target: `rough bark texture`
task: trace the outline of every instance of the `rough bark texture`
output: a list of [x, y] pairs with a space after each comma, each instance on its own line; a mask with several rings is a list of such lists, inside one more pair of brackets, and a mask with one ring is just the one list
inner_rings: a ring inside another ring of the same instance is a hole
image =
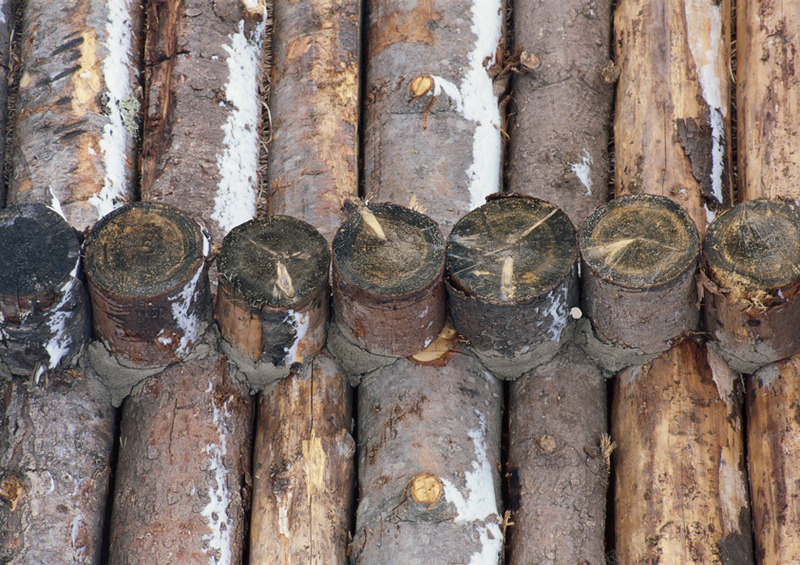
[[269, 147], [268, 183], [270, 212], [274, 214], [288, 214], [313, 224], [331, 242], [339, 226], [346, 217], [343, 205], [346, 200], [356, 198], [358, 193], [357, 168], [358, 141], [357, 137], [359, 74], [359, 21], [360, 3], [355, 0], [310, 0], [300, 1], [278, 0], [274, 2], [273, 65], [270, 86], [271, 143]]
[[335, 565], [347, 563], [346, 551], [349, 540], [354, 470], [355, 443], [351, 434], [351, 389], [333, 360], [325, 352], [315, 356], [310, 363], [291, 376], [268, 387], [261, 396], [257, 418], [258, 426], [254, 448], [253, 503], [250, 545], [250, 563], [268, 565], [299, 563]]
[[419, 366], [403, 359], [366, 377], [359, 388], [359, 504], [351, 557], [355, 563], [436, 563], [498, 562], [503, 546], [499, 489], [500, 425], [502, 398], [502, 386], [470, 354], [457, 354], [443, 367]]
[[584, 313], [591, 319], [595, 330], [602, 340], [626, 347], [634, 347], [646, 353], [659, 353], [668, 349], [671, 341], [696, 329], [699, 318], [696, 282], [695, 278], [699, 256], [699, 240], [696, 227], [685, 211], [666, 198], [645, 195], [618, 198], [598, 209], [588, 218], [581, 230], [580, 239], [583, 285], [582, 306]]
[[211, 305], [207, 271], [210, 248], [207, 236], [189, 216], [170, 206], [154, 203], [134, 203], [109, 214], [93, 228], [85, 244], [86, 271], [93, 309], [93, 323], [96, 336], [112, 354], [127, 363], [136, 366], [164, 365], [185, 358], [205, 331], [211, 317]]
[[571, 308], [578, 305], [577, 250], [574, 228], [566, 214], [551, 204], [532, 198], [507, 197], [490, 201], [468, 214], [455, 225], [448, 239], [447, 282], [450, 312], [457, 330], [469, 339], [476, 353], [496, 377], [516, 378], [537, 364], [545, 363], [556, 354], [562, 343], [571, 336], [567, 330]]
[[114, 435], [114, 413], [108, 392], [91, 371], [56, 369], [37, 379], [16, 379], [0, 384], [0, 427], [3, 431], [0, 441], [0, 562], [15, 565], [100, 563], [110, 474], [110, 461]]
[[606, 385], [602, 373], [576, 346], [568, 346], [551, 361], [511, 384], [509, 396], [509, 456], [507, 472], [508, 506], [513, 524], [509, 531], [508, 563], [571, 563], [604, 564], [605, 507], [609, 468], [610, 442], [606, 433]]
[[790, 358], [767, 366], [747, 378], [746, 404], [747, 408], [749, 473], [756, 547], [756, 556], [759, 563], [791, 563], [800, 561], [800, 508], [797, 503], [800, 493], [800, 476], [796, 462], [800, 456], [800, 423], [797, 412], [800, 401], [800, 356], [796, 355]]
[[654, 194], [668, 197], [685, 208], [696, 224], [701, 236], [717, 210], [729, 207], [731, 203], [729, 139], [730, 110], [729, 106], [730, 0], [621, 0], [616, 8], [614, 21], [616, 66], [621, 70], [617, 87], [614, 135], [615, 147], [615, 194]]
[[158, 1], [148, 2], [145, 56], [146, 74], [145, 107], [141, 173], [142, 199], [169, 203], [185, 210], [208, 229], [214, 241], [219, 244], [229, 230], [255, 216], [258, 179], [258, 126], [261, 106], [258, 91], [262, 69], [261, 59], [266, 10], [264, 1], [224, 0], [210, 3], [201, 0]]
[[503, 61], [502, 27], [506, 3], [502, 0], [471, 0], [462, 4], [443, 0], [426, 0], [410, 3], [387, 0], [369, 0], [367, 12], [367, 44], [364, 143], [364, 181], [367, 194], [410, 207], [417, 203], [438, 223], [446, 236], [458, 218], [483, 203], [485, 196], [500, 190], [502, 121], [497, 94], [505, 89], [505, 81], [498, 74]]
[[507, 173], [507, 190], [529, 194], [550, 202], [566, 211], [575, 225], [580, 225], [593, 209], [606, 200], [609, 172], [608, 138], [614, 89], [613, 76], [608, 76], [611, 33], [611, 2], [607, 0], [592, 1], [578, 0], [515, 0], [513, 10], [515, 51], [520, 55], [518, 73], [512, 77], [513, 106], [510, 115], [509, 163]]
[[684, 340], [648, 365], [627, 369], [617, 376], [612, 407], [612, 435], [619, 446], [615, 452], [615, 526], [616, 552], [621, 563], [752, 563], [750, 519], [744, 463], [741, 409], [741, 380], [722, 360], [704, 346], [691, 340]]
[[60, 2], [57, 6], [45, 0], [25, 1], [22, 31], [21, 74], [13, 124], [14, 133], [8, 203], [41, 202], [62, 210], [69, 223], [83, 231], [112, 209], [133, 199], [135, 195], [136, 144], [139, 134], [142, 5], [131, 0], [102, 1], [98, 0]]
[[372, 353], [393, 356], [408, 356], [419, 352], [434, 340], [444, 326], [446, 315], [446, 299], [443, 278], [445, 263], [444, 241], [436, 224], [423, 214], [392, 204], [383, 204], [369, 207], [362, 206], [342, 225], [333, 242], [333, 272], [332, 287], [336, 323], [343, 334], [352, 342]]
[[66, 366], [82, 349], [90, 334], [91, 328], [88, 295], [79, 275], [80, 253], [79, 244], [74, 232], [62, 217], [42, 204], [15, 205], [0, 212], [0, 248], [8, 251], [0, 255], [0, 378], [19, 375], [40, 377], [43, 372], [61, 365]]
[[709, 229], [704, 245], [707, 278], [703, 277], [705, 301], [704, 317], [707, 330], [713, 340], [712, 344], [736, 371], [750, 373], [767, 364], [792, 355], [800, 349], [800, 336], [796, 330], [800, 321], [800, 266], [800, 213], [795, 205], [783, 201], [755, 200], [738, 205], [716, 219]]
[[[0, 63], [0, 111], [0, 154], [5, 159], [8, 135], [9, 99], [10, 83], [13, 79], [9, 72], [11, 52], [11, 40], [17, 19], [15, 11], [16, 6], [15, 2], [4, 2], [0, 7]], [[6, 205], [7, 184], [3, 180], [0, 184], [0, 209]]]
[[128, 398], [124, 407], [111, 528], [110, 562], [122, 565], [155, 565], [197, 563], [241, 564], [249, 499], [250, 437], [252, 417], [252, 404], [248, 391], [229, 374], [225, 356], [213, 355], [202, 360], [175, 364], [159, 375], [150, 378]]
[[800, 100], [800, 79], [794, 70], [799, 46], [800, 14], [793, 4], [744, 0], [736, 2], [737, 26], [737, 91], [739, 199], [743, 201], [768, 197], [778, 197], [795, 201], [800, 200], [800, 154], [794, 149], [800, 130], [800, 115], [797, 111]]

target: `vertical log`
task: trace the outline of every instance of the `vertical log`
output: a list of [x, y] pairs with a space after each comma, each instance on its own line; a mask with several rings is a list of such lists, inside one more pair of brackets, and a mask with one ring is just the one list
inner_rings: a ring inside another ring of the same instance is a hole
[[8, 204], [41, 202], [61, 211], [73, 227], [83, 231], [113, 209], [135, 198], [136, 147], [139, 135], [141, 93], [139, 81], [142, 15], [140, 3], [129, 0], [69, 2], [55, 9], [52, 1], [25, 1], [22, 30], [21, 74], [13, 124], [14, 136], [11, 157], [12, 171], [8, 196]]
[[0, 209], [6, 205], [7, 187], [5, 180], [5, 164], [7, 141], [10, 133], [9, 122], [9, 109], [14, 97], [9, 96], [15, 77], [11, 76], [10, 70], [12, 53], [11, 54], [13, 31], [17, 24], [16, 2], [4, 2], [0, 7], [0, 60], [2, 64], [0, 68], [0, 153], [3, 157], [4, 167], [4, 178], [0, 185]]
[[310, 0], [302, 1], [276, 0], [274, 4], [273, 63], [270, 85], [271, 140], [267, 177], [269, 192], [269, 208], [272, 214], [288, 214], [312, 224], [331, 242], [346, 213], [343, 207], [345, 201], [357, 197], [357, 139], [359, 79], [359, 26], [360, 4], [355, 0]]
[[261, 106], [258, 90], [261, 83], [263, 42], [266, 10], [264, 1], [228, 0], [211, 3], [195, 0], [178, 2], [159, 0], [148, 3], [145, 54], [146, 80], [141, 172], [142, 199], [172, 204], [185, 210], [207, 228], [217, 244], [229, 230], [255, 216], [258, 181], [258, 126]]
[[729, 100], [730, 0], [715, 2], [700, 0], [622, 0], [616, 7], [614, 22], [616, 64], [621, 70], [617, 87], [614, 133], [615, 147], [615, 191], [617, 195], [646, 193], [668, 197], [688, 211], [702, 235], [717, 211], [731, 206], [730, 163], [730, 105]]
[[246, 517], [249, 501], [250, 440], [252, 407], [248, 391], [228, 372], [228, 362], [224, 356], [213, 354], [206, 358], [172, 365], [159, 375], [151, 377], [132, 393], [124, 405], [111, 528], [110, 562], [121, 565], [146, 564], [225, 563], [242, 564]]
[[446, 236], [457, 219], [482, 203], [487, 195], [499, 191], [501, 175], [502, 120], [497, 93], [504, 91], [504, 80], [494, 81], [502, 66], [505, 5], [503, 0], [472, 0], [465, 5], [442, 0], [428, 0], [408, 4], [385, 0], [373, 0], [368, 3], [364, 144], [364, 180], [367, 193], [382, 200], [413, 207], [416, 202], [437, 222]]
[[581, 0], [515, 0], [513, 8], [515, 53], [519, 56], [517, 72], [512, 77], [513, 108], [510, 112], [507, 185], [509, 191], [531, 195], [552, 203], [565, 211], [578, 227], [592, 210], [607, 199], [609, 170], [608, 142], [614, 87], [613, 67], [607, 66], [611, 53], [611, 1], [603, 0], [588, 3]]

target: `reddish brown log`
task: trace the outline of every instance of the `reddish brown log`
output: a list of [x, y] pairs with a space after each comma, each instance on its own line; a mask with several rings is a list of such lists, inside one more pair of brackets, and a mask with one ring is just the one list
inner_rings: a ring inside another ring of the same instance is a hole
[[330, 564], [346, 564], [351, 523], [355, 444], [351, 434], [351, 390], [341, 372], [327, 353], [320, 353], [291, 376], [267, 387], [261, 396], [257, 418], [258, 426], [254, 448], [253, 501], [250, 547], [250, 563], [268, 565], [299, 563]]
[[58, 369], [44, 374], [40, 380], [16, 379], [0, 384], [0, 486], [0, 562], [17, 565], [66, 563], [73, 564], [101, 563], [104, 525], [109, 491], [110, 462], [114, 436], [114, 413], [107, 390], [92, 372], [75, 369]]
[[41, 202], [62, 210], [69, 223], [80, 231], [86, 229], [114, 208], [134, 199], [136, 148], [139, 135], [141, 92], [139, 82], [142, 16], [141, 4], [130, 0], [69, 2], [58, 8], [46, 0], [25, 1], [22, 30], [21, 74], [13, 121], [14, 133], [8, 203]]
[[174, 364], [159, 375], [150, 378], [128, 398], [124, 407], [111, 528], [110, 562], [122, 565], [144, 564], [241, 563], [249, 501], [250, 436], [252, 417], [252, 404], [248, 391], [229, 374], [225, 356], [213, 355], [201, 360]]
[[174, 1], [158, 0], [148, 3], [145, 54], [146, 82], [141, 174], [142, 199], [172, 204], [184, 209], [208, 229], [214, 241], [219, 244], [229, 230], [255, 216], [258, 181], [258, 135], [261, 105], [258, 92], [262, 70], [262, 52], [266, 10], [264, 1], [221, 0], [213, 3], [196, 0]]
[[289, 214], [316, 226], [330, 243], [346, 215], [343, 206], [346, 200], [357, 197], [357, 147], [359, 51], [359, 2], [355, 0], [310, 0], [300, 1], [278, 0], [274, 2], [273, 65], [270, 86], [271, 143], [269, 147], [269, 165], [266, 185], [270, 187], [269, 207], [272, 214]]

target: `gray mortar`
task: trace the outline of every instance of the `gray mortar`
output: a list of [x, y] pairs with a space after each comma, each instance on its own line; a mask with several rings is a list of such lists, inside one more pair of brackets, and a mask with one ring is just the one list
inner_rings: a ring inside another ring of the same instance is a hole
[[247, 356], [238, 351], [239, 350], [224, 339], [220, 339], [219, 345], [221, 349], [238, 373], [237, 376], [249, 389], [252, 394], [256, 394], [264, 390], [267, 385], [282, 379], [291, 374], [291, 366], [277, 366], [269, 362], [254, 362]]
[[707, 346], [720, 356], [728, 365], [730, 369], [741, 374], [751, 374], [765, 366], [780, 360], [779, 355], [767, 344], [763, 342], [753, 344], [747, 349], [740, 347], [731, 347], [726, 343], [726, 339], [722, 332], [718, 332], [721, 334], [714, 337], [723, 338], [719, 341], [708, 340]]
[[651, 361], [663, 353], [666, 349], [654, 352], [648, 352], [637, 348], [606, 342], [597, 337], [588, 318], [582, 318], [577, 321], [575, 332], [574, 341], [583, 351], [591, 359], [610, 377], [615, 375], [622, 370], [631, 366], [641, 366]]
[[349, 383], [353, 387], [357, 387], [365, 375], [392, 364], [397, 361], [399, 357], [377, 355], [364, 350], [345, 337], [335, 322], [330, 322], [328, 326], [327, 345], [328, 350], [345, 373]]

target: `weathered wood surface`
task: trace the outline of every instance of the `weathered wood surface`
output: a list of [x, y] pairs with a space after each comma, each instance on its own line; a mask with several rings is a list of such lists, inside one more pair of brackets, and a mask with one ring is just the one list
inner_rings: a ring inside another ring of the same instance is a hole
[[73, 227], [83, 231], [113, 209], [135, 198], [136, 147], [139, 135], [141, 96], [140, 82], [142, 27], [141, 5], [131, 0], [100, 1], [96, 0], [62, 2], [58, 6], [49, 1], [35, 0], [25, 2], [22, 16], [19, 90], [15, 103], [8, 203], [41, 202], [60, 209]]
[[[9, 121], [9, 106], [15, 102], [15, 96], [10, 96], [15, 78], [11, 72], [12, 48], [11, 43], [13, 32], [18, 20], [16, 6], [14, 2], [4, 2], [0, 7], [0, 154], [5, 160], [7, 141], [10, 134]], [[0, 184], [0, 208], [6, 206], [7, 184], [4, 179]], [[2, 171], [5, 173], [5, 166]]]
[[204, 359], [173, 364], [161, 374], [148, 378], [126, 401], [123, 411], [110, 534], [110, 563], [125, 565], [156, 565], [196, 563], [214, 563], [241, 564], [246, 533], [246, 519], [250, 497], [250, 457], [252, 418], [252, 403], [249, 393], [229, 372], [226, 357], [214, 354]]
[[351, 434], [351, 389], [333, 359], [324, 351], [288, 377], [268, 386], [260, 396], [254, 449], [252, 521], [250, 535], [250, 563], [262, 565], [301, 563], [334, 565], [346, 563], [352, 516], [355, 442]]
[[511, 80], [513, 98], [509, 109], [507, 190], [528, 194], [552, 203], [565, 211], [578, 227], [594, 208], [606, 200], [610, 170], [608, 140], [611, 128], [610, 119], [614, 90], [614, 67], [610, 66], [612, 1], [602, 0], [587, 3], [582, 0], [515, 0], [513, 7], [515, 55], [512, 59], [516, 71]]
[[90, 370], [58, 369], [46, 373], [39, 379], [16, 379], [0, 384], [0, 477], [0, 561], [7, 564], [24, 565], [44, 563], [93, 564], [102, 562], [104, 525], [108, 501], [110, 468], [114, 438], [114, 411], [108, 391]]
[[615, 550], [620, 563], [752, 563], [753, 559], [743, 444], [741, 378], [710, 350], [691, 340], [684, 340], [648, 365], [626, 369], [615, 380], [612, 407], [612, 436], [617, 445], [612, 461], [615, 469]]
[[501, 179], [502, 117], [497, 96], [505, 90], [505, 79], [494, 80], [500, 71], [505, 51], [502, 35], [506, 4], [504, 0], [471, 0], [465, 3], [455, 3], [444, 0], [427, 0], [416, 3], [405, 3], [388, 0], [372, 0], [367, 3], [364, 120], [364, 183], [367, 194], [377, 199], [411, 207], [416, 203], [438, 223], [446, 237], [457, 219], [482, 203], [487, 195], [499, 191]]
[[220, 244], [227, 231], [255, 216], [258, 187], [259, 126], [261, 106], [259, 95], [266, 10], [265, 1], [223, 0], [211, 3], [198, 0], [172, 1], [159, 0], [148, 3], [146, 16], [147, 32], [144, 55], [146, 74], [141, 174], [142, 199], [172, 204], [183, 209], [208, 229], [214, 242]]
[[614, 132], [615, 152], [615, 195], [648, 193], [668, 197], [686, 209], [702, 235], [715, 213], [731, 205], [730, 159], [730, 81], [729, 64], [730, 56], [731, 8], [729, 0], [710, 2], [690, 0], [622, 0], [616, 6], [614, 20], [614, 57], [620, 74], [617, 86]]
[[272, 214], [288, 214], [312, 224], [331, 242], [339, 226], [346, 217], [344, 202], [358, 195], [358, 143], [357, 130], [359, 110], [360, 3], [356, 0], [276, 0], [271, 18], [275, 21], [272, 39], [273, 64], [270, 81], [271, 138], [267, 176], [269, 209]]

